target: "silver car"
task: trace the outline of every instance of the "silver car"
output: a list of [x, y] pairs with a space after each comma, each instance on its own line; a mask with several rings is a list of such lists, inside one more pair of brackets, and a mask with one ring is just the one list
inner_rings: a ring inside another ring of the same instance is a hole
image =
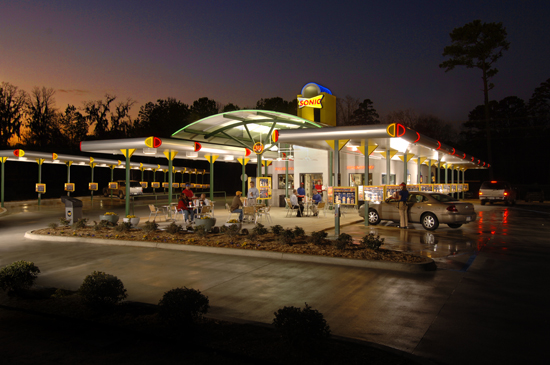
[[[437, 229], [440, 223], [446, 224], [451, 228], [458, 228], [467, 223], [473, 222], [477, 219], [473, 204], [468, 202], [461, 202], [448, 195], [437, 193], [415, 192], [410, 192], [408, 200], [408, 222], [421, 223], [424, 228], [428, 230], [433, 230]], [[379, 204], [371, 204], [369, 208], [369, 214], [368, 216], [369, 224], [375, 225], [384, 220], [399, 222], [398, 200], [389, 198]], [[359, 209], [360, 216], [364, 218], [364, 204]]]

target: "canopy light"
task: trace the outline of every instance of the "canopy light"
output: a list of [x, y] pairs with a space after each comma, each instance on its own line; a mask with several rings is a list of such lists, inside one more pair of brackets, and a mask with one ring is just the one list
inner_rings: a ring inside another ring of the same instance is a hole
[[234, 160], [234, 156], [232, 155], [226, 155], [228, 156], [224, 156], [224, 161], [232, 161]]
[[152, 148], [146, 147], [147, 148], [143, 148], [143, 154], [150, 155], [156, 155], [157, 151], [157, 149], [156, 148]]
[[198, 156], [198, 152], [186, 152], [186, 156], [192, 158], [197, 158]]

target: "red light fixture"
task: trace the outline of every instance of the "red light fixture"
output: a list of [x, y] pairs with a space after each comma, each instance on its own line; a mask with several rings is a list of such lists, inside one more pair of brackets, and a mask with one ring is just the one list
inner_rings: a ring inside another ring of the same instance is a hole
[[417, 139], [412, 143], [414, 143], [418, 142], [420, 138], [421, 138], [419, 133], [417, 132], [416, 131], [417, 137]]
[[437, 141], [438, 145], [439, 146], [435, 149], [438, 150], [441, 148], [441, 144], [440, 141]]
[[194, 142], [194, 152], [196, 152], [200, 151], [202, 147], [200, 143], [196, 142]]
[[153, 148], [157, 148], [161, 146], [162, 142], [161, 138], [155, 137], [153, 139]]
[[251, 150], [247, 148], [245, 148], [245, 157], [249, 156], [251, 154]]
[[458, 212], [458, 210], [455, 205], [451, 205], [446, 208], [446, 210], [450, 212]]

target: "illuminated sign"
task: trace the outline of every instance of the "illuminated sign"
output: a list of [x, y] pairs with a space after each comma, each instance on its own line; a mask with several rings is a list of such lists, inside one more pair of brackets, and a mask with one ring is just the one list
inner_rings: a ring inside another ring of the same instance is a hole
[[162, 185], [163, 188], [169, 188], [170, 184], [169, 186], [169, 182], [163, 182]]
[[160, 182], [151, 182], [151, 187], [154, 188], [159, 188], [160, 186]]
[[75, 184], [73, 183], [65, 183], [64, 186], [64, 190], [67, 191], [71, 192], [75, 190]]
[[160, 138], [156, 137], [147, 137], [145, 141], [145, 145], [150, 148], [157, 148], [161, 146], [162, 142], [162, 141]]
[[274, 130], [272, 134], [272, 140], [273, 142], [277, 142], [279, 138], [279, 132], [278, 130]]
[[202, 146], [200, 143], [196, 142], [194, 142], [194, 152], [197, 152], [201, 150]]
[[147, 188], [148, 186], [148, 182], [144, 181], [141, 181], [140, 184], [143, 189]]
[[387, 134], [392, 137], [400, 137], [404, 135], [406, 131], [405, 127], [402, 125], [397, 123], [393, 123], [393, 124], [388, 125], [387, 130]]
[[98, 189], [98, 183], [89, 183], [89, 190], [93, 191], [97, 191]]
[[116, 189], [114, 190], [118, 189], [118, 183], [116, 182], [109, 182], [108, 185], [109, 189]]
[[45, 184], [37, 183], [35, 186], [35, 191], [39, 193], [45, 193], [46, 191], [46, 186]]
[[[360, 170], [364, 169], [365, 166], [363, 165], [359, 166], [359, 165], [355, 166], [347, 166], [347, 169], [350, 170]], [[373, 170], [374, 169], [374, 165], [369, 165], [369, 170]]]
[[299, 108], [308, 107], [317, 108], [321, 109], [323, 107], [321, 102], [324, 96], [322, 94], [311, 98], [298, 98], [298, 106]]
[[257, 154], [262, 154], [264, 150], [264, 145], [260, 142], [256, 142], [253, 146], [253, 151]]
[[[286, 168], [284, 167], [275, 167], [275, 171], [286, 171]], [[289, 171], [292, 170], [293, 172], [294, 168], [295, 167], [289, 167]]]

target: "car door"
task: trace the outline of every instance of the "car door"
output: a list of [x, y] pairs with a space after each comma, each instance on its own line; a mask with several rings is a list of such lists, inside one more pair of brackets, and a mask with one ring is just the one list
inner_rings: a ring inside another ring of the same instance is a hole
[[396, 199], [388, 198], [382, 205], [384, 206], [380, 215], [381, 220], [399, 221], [399, 217], [398, 202]]
[[426, 206], [429, 199], [423, 195], [419, 193], [411, 193], [408, 200], [409, 203], [408, 218], [410, 222], [420, 222], [422, 214], [426, 211]]

